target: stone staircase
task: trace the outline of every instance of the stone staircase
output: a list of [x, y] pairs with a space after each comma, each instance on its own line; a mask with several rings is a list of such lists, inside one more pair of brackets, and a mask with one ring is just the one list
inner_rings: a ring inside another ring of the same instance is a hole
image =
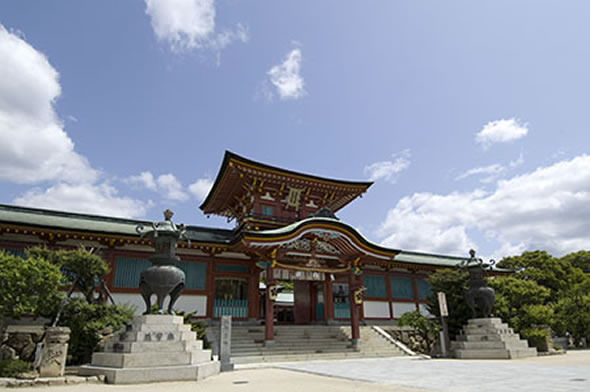
[[451, 350], [453, 350], [456, 358], [463, 359], [513, 359], [537, 356], [537, 352], [535, 348], [529, 348], [527, 340], [521, 340], [519, 335], [516, 333], [498, 318], [480, 318], [478, 319], [470, 319], [467, 325], [463, 327], [462, 335], [457, 336], [457, 341], [451, 342]]
[[135, 317], [122, 330], [117, 332], [107, 344], [104, 352], [94, 352], [91, 364], [82, 366], [79, 371], [81, 375], [105, 375], [107, 383], [122, 384], [164, 381], [200, 380], [206, 377], [220, 373], [220, 362], [211, 360], [211, 350], [203, 350], [203, 341], [196, 339], [196, 333], [191, 331], [191, 326], [183, 323], [182, 316], [164, 315], [143, 315]]
[[[242, 326], [232, 325], [231, 360], [235, 364], [330, 359], [339, 359], [373, 357], [388, 357], [405, 355], [398, 347], [388, 341], [369, 327], [361, 326], [361, 338], [362, 344], [356, 349], [350, 344], [350, 326], [300, 325], [283, 325], [274, 327], [274, 344], [264, 347], [264, 326]], [[219, 328], [211, 327], [216, 341], [219, 341]]]

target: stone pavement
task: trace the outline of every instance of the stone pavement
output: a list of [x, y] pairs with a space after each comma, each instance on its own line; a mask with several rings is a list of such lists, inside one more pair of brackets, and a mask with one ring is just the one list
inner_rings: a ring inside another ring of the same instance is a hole
[[268, 392], [449, 392], [479, 391], [483, 392], [518, 391], [529, 392], [590, 391], [590, 350], [582, 351], [571, 351], [564, 355], [513, 360], [426, 360], [404, 357], [377, 359], [330, 361], [253, 365], [246, 369], [225, 373], [197, 382], [175, 382], [129, 385], [84, 384], [40, 387], [14, 388], [15, 392], [138, 392], [172, 391], [179, 392]]
[[428, 360], [413, 358], [396, 358], [344, 361], [293, 363], [279, 365], [280, 368], [301, 371], [321, 375], [343, 378], [351, 380], [362, 380], [380, 384], [410, 388], [420, 388], [424, 390], [446, 392], [465, 392], [469, 391], [488, 392], [506, 391], [541, 392], [579, 391], [584, 392], [590, 391], [590, 351], [571, 351], [564, 355], [513, 360]]
[[300, 372], [269, 368], [263, 369], [250, 369], [224, 373], [196, 382], [190, 381], [127, 385], [96, 384], [70, 385], [39, 387], [32, 387], [8, 389], [5, 391], [24, 392], [159, 392], [163, 391], [178, 392], [280, 392], [413, 392], [429, 392], [420, 389], [382, 385], [360, 381], [353, 381], [321, 376]]

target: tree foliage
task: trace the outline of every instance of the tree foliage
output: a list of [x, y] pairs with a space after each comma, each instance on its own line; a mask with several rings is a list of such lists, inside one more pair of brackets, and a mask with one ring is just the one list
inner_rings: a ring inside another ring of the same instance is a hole
[[82, 247], [72, 250], [52, 250], [41, 247], [31, 248], [26, 250], [26, 256], [31, 257], [42, 258], [59, 267], [69, 285], [74, 285], [74, 288], [81, 292], [89, 303], [93, 302], [94, 289], [97, 281], [109, 271], [108, 265], [101, 257]]
[[58, 267], [42, 257], [31, 256], [25, 259], [0, 251], [0, 287], [2, 291], [0, 298], [0, 314], [7, 317], [19, 318], [24, 314], [31, 314], [43, 316], [51, 316], [55, 314], [57, 308], [63, 297], [59, 289], [63, 280], [63, 276]]
[[116, 331], [123, 327], [124, 324], [130, 320], [133, 315], [135, 309], [131, 307], [123, 305], [97, 304], [90, 303], [78, 298], [74, 298], [66, 306], [59, 323], [60, 325], [69, 327], [71, 330], [68, 352], [71, 364], [81, 364], [90, 362], [92, 354], [97, 350], [101, 336], [100, 332], [109, 327]]
[[449, 334], [452, 338], [458, 334], [471, 315], [471, 311], [467, 305], [464, 297], [467, 287], [468, 275], [466, 271], [445, 269], [441, 269], [432, 274], [427, 278], [430, 285], [432, 294], [426, 299], [428, 312], [440, 318], [440, 313], [437, 292], [445, 292], [447, 305], [449, 312], [448, 322]]
[[506, 314], [514, 325], [515, 329], [530, 340], [540, 334], [540, 326], [549, 326], [559, 335], [572, 335], [575, 344], [579, 343], [583, 337], [590, 339], [590, 265], [590, 252], [582, 251], [571, 253], [560, 258], [556, 258], [543, 251], [525, 252], [521, 255], [504, 258], [497, 264], [501, 267], [515, 270], [512, 283], [508, 282], [506, 277], [494, 282], [496, 289], [505, 299], [500, 298], [496, 307], [501, 314]]

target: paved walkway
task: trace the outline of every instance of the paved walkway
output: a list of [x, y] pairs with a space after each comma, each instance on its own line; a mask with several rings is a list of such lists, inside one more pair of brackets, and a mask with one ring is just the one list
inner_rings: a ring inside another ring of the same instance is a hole
[[428, 391], [461, 392], [473, 391], [484, 392], [511, 391], [534, 392], [548, 392], [571, 391], [590, 392], [590, 351], [571, 351], [564, 355], [516, 360], [469, 360], [427, 360], [412, 358], [396, 358], [347, 361], [316, 362], [281, 364], [280, 368], [354, 380], [362, 380], [385, 385], [420, 388]]
[[468, 391], [489, 392], [511, 391], [528, 392], [590, 391], [590, 350], [584, 351], [572, 351], [565, 355], [508, 361], [454, 360], [426, 360], [404, 357], [399, 358], [309, 362], [259, 365], [209, 378], [199, 382], [175, 382], [129, 385], [84, 384], [14, 389], [20, 392], [150, 392], [163, 391], [186, 392], [349, 392], [460, 392]]
[[428, 392], [419, 389], [393, 386], [384, 384], [379, 385], [362, 381], [353, 381], [321, 376], [300, 372], [271, 368], [264, 369], [250, 369], [225, 373], [197, 382], [170, 382], [146, 384], [125, 385], [86, 384], [55, 386], [16, 388], [6, 391], [23, 392], [296, 392]]

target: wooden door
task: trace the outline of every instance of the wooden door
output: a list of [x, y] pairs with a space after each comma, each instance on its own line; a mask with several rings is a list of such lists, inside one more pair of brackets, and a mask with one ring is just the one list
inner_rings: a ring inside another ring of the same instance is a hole
[[309, 282], [305, 281], [294, 281], [294, 320], [295, 324], [309, 324], [311, 320], [311, 302], [310, 287]]

